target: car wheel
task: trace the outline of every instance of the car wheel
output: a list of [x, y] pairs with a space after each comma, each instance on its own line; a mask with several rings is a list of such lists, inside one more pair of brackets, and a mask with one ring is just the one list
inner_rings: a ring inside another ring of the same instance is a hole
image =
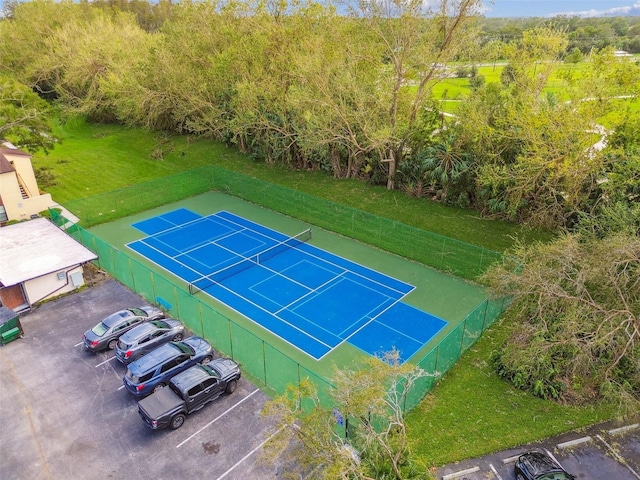
[[108, 347], [110, 350], [114, 350], [116, 347], [117, 343], [117, 339], [113, 339], [108, 342]]
[[177, 334], [173, 336], [172, 341], [177, 342], [182, 340], [183, 339], [183, 335], [180, 333]]
[[165, 387], [165, 384], [161, 383], [160, 383], [153, 388], [153, 392], [156, 392]]
[[227, 394], [231, 394], [232, 393], [236, 390], [237, 386], [237, 380], [235, 379], [233, 380], [231, 380], [227, 385], [225, 390]]
[[171, 419], [170, 426], [173, 430], [180, 428], [183, 424], [185, 420], [185, 416], [182, 414], [177, 414]]
[[212, 359], [212, 357], [210, 356], [206, 356], [201, 362], [201, 364], [205, 365], [205, 364], [209, 363]]

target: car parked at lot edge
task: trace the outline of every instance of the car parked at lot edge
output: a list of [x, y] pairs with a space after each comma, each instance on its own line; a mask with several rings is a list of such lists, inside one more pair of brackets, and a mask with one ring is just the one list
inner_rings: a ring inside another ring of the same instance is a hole
[[179, 428], [184, 423], [186, 415], [190, 414], [198, 410], [224, 393], [233, 393], [236, 389], [241, 374], [238, 364], [228, 358], [218, 358], [205, 365], [196, 365], [173, 377], [166, 388], [162, 388], [143, 399], [138, 404], [138, 412], [145, 423], [152, 429], [160, 429], [168, 427], [175, 429]]
[[126, 365], [138, 359], [150, 351], [159, 346], [170, 341], [181, 341], [184, 337], [185, 329], [182, 323], [177, 320], [169, 318], [169, 319], [156, 320], [142, 323], [120, 336], [114, 353], [116, 358], [122, 363]]
[[524, 454], [519, 457], [515, 464], [515, 472], [517, 480], [575, 480], [574, 476], [570, 474], [553, 458], [549, 454], [537, 451], [532, 451]]
[[214, 353], [210, 344], [203, 338], [196, 336], [192, 336], [182, 341], [167, 343], [156, 348], [137, 360], [128, 364], [123, 380], [125, 388], [135, 396], [141, 398], [165, 386], [173, 376], [199, 363], [206, 364], [212, 360]]
[[97, 324], [91, 329], [86, 331], [83, 335], [83, 342], [85, 349], [95, 352], [106, 349], [115, 350], [119, 337], [123, 334], [143, 322], [165, 318], [164, 312], [155, 306], [147, 305], [139, 307], [135, 307], [121, 310], [110, 315]]

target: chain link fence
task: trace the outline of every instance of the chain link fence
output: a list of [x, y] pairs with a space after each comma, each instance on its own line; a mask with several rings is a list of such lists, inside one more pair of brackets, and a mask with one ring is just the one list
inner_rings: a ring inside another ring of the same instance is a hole
[[[218, 190], [379, 247], [405, 257], [466, 278], [476, 278], [490, 263], [502, 259], [499, 253], [454, 240], [290, 189], [215, 167], [208, 167], [65, 204], [65, 208], [81, 218], [85, 227], [116, 219], [212, 190]], [[170, 315], [181, 320], [193, 332], [208, 339], [217, 350], [237, 361], [251, 378], [278, 394], [283, 394], [288, 384], [298, 385], [304, 377], [316, 383], [321, 398], [330, 408], [331, 381], [281, 351], [278, 347], [218, 311], [199, 297], [190, 294], [187, 288], [156, 272], [130, 255], [105, 242], [80, 225], [71, 225], [59, 212], [51, 210], [53, 221], [100, 257], [96, 262], [99, 267], [150, 302], [164, 305]], [[413, 362], [430, 374], [415, 385], [405, 400], [407, 410], [414, 408], [438, 380], [500, 315], [506, 306], [504, 299], [486, 299], [422, 358]]]

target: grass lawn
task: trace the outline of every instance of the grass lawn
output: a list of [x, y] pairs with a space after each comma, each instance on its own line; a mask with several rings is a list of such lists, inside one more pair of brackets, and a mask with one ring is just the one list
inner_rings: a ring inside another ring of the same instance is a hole
[[[44, 189], [60, 204], [210, 164], [237, 171], [269, 181], [472, 243], [501, 251], [508, 247], [518, 237], [527, 241], [551, 238], [549, 233], [525, 228], [505, 222], [497, 222], [481, 218], [473, 211], [451, 209], [424, 199], [410, 198], [400, 192], [390, 192], [382, 187], [371, 187], [355, 180], [336, 180], [321, 172], [291, 171], [252, 161], [232, 148], [210, 141], [189, 139], [185, 137], [163, 137], [140, 130], [111, 125], [90, 125], [80, 121], [72, 121], [58, 128], [57, 135], [65, 141], [47, 155], [39, 154], [34, 157], [34, 167], [47, 170], [56, 183]], [[430, 465], [439, 465], [545, 437], [612, 417], [614, 413], [610, 407], [569, 408], [535, 398], [512, 388], [493, 373], [489, 365], [492, 350], [500, 347], [511, 328], [507, 320], [495, 324], [445, 377], [433, 391], [408, 417], [407, 424], [414, 451]]]
[[[41, 188], [51, 194], [55, 201], [62, 203], [91, 196], [211, 164], [317, 196], [466, 242], [501, 252], [511, 246], [516, 238], [526, 241], [551, 239], [551, 233], [509, 223], [481, 218], [476, 211], [451, 208], [420, 198], [412, 198], [399, 191], [389, 191], [383, 186], [371, 186], [354, 179], [337, 180], [321, 171], [295, 171], [254, 161], [234, 149], [213, 141], [189, 139], [185, 136], [165, 136], [115, 125], [92, 125], [76, 120], [57, 127], [56, 135], [64, 141], [47, 155], [38, 152], [33, 159], [34, 168], [46, 170], [55, 183], [49, 186], [41, 184]], [[164, 153], [160, 159], [158, 154], [160, 150]]]
[[616, 411], [613, 405], [597, 405], [581, 407], [569, 407], [541, 399], [514, 388], [497, 376], [489, 364], [492, 352], [500, 348], [514, 325], [506, 315], [495, 323], [444, 377], [419, 406], [408, 414], [407, 427], [412, 447], [418, 458], [429, 459], [434, 467], [543, 439], [560, 433], [601, 422], [615, 417]]

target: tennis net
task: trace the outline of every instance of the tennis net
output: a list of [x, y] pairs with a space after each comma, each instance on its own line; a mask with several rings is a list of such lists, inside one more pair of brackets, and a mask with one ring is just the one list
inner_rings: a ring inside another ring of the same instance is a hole
[[189, 292], [193, 295], [207, 289], [237, 274], [254, 266], [263, 264], [268, 260], [288, 250], [308, 241], [312, 238], [310, 227], [304, 231], [262, 251], [254, 255], [245, 258], [233, 264], [219, 270], [209, 275], [203, 276], [188, 284]]

